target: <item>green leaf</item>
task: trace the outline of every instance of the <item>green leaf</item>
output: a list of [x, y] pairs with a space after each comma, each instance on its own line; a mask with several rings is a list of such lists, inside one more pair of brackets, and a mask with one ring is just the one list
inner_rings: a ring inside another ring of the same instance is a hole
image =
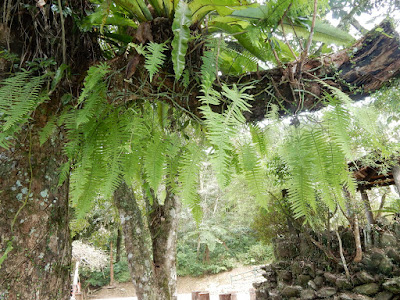
[[166, 47], [165, 43], [161, 44], [150, 42], [147, 47], [147, 53], [145, 63], [145, 67], [148, 71], [150, 76], [150, 82], [152, 81], [154, 74], [156, 74], [162, 66], [165, 60], [166, 56], [163, 52], [167, 49], [167, 45]]
[[[329, 44], [346, 45], [354, 41], [354, 38], [350, 34], [331, 25], [318, 20], [316, 20], [314, 29], [313, 40], [323, 42]], [[286, 32], [295, 33], [299, 36], [306, 38], [308, 38], [310, 33], [309, 28], [310, 30], [311, 22], [310, 20], [306, 20], [306, 22], [296, 22], [293, 24], [283, 22], [283, 26]]]
[[40, 130], [39, 137], [40, 145], [43, 145], [54, 132], [54, 131], [56, 128], [57, 127], [55, 118], [53, 115], [47, 122], [46, 124], [41, 131]]
[[186, 52], [188, 47], [188, 43], [190, 36], [190, 30], [189, 28], [191, 24], [191, 12], [188, 5], [185, 1], [180, 1], [176, 10], [172, 28], [174, 34], [174, 38], [172, 42], [172, 59], [174, 67], [175, 76], [175, 80], [179, 80], [182, 74], [185, 67], [185, 60]]
[[215, 11], [221, 16], [225, 16], [230, 15], [236, 11], [239, 10], [245, 9], [249, 7], [257, 6], [260, 4], [248, 4], [244, 1], [238, 0], [195, 0], [191, 1], [189, 5], [191, 10], [193, 13], [193, 20], [194, 22], [202, 20], [209, 12]]
[[53, 92], [55, 89], [57, 85], [61, 80], [64, 75], [64, 73], [68, 68], [69, 70], [69, 66], [65, 64], [61, 64], [59, 68], [56, 71], [52, 82], [51, 85], [49, 93]]
[[144, 158], [144, 167], [149, 185], [156, 193], [163, 177], [164, 173], [165, 152], [164, 154], [165, 147], [165, 143], [163, 141], [161, 136], [157, 133], [153, 135], [153, 140], [149, 142], [146, 151]]

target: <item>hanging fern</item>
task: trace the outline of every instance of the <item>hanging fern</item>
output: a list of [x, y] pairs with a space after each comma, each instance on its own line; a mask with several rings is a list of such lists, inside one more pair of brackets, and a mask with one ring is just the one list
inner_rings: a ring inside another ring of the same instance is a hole
[[199, 148], [196, 144], [192, 142], [187, 145], [185, 150], [181, 158], [181, 163], [179, 169], [180, 192], [179, 194], [182, 198], [183, 202], [188, 205], [191, 209], [194, 217], [197, 222], [201, 220], [202, 213], [200, 205], [200, 197], [198, 193], [199, 176], [201, 165], [203, 158], [203, 154]]
[[288, 189], [289, 197], [294, 214], [296, 218], [305, 217], [309, 222], [313, 211], [317, 210], [316, 196], [313, 183], [312, 168], [315, 167], [312, 152], [310, 137], [303, 131], [299, 128], [294, 128], [291, 133], [284, 147], [284, 159], [290, 173], [290, 179]]
[[34, 76], [28, 71], [24, 71], [2, 81], [0, 89], [0, 147], [8, 148], [9, 146], [8, 138], [21, 129], [21, 126], [28, 121], [31, 115], [39, 105], [48, 99], [47, 95], [39, 93], [45, 80], [45, 76]]
[[165, 152], [165, 144], [162, 137], [159, 133], [155, 133], [153, 136], [146, 149], [146, 152], [144, 156], [144, 169], [146, 173], [147, 177], [147, 181], [150, 187], [155, 191], [157, 191], [162, 179], [164, 174]]
[[258, 205], [268, 210], [267, 194], [267, 189], [265, 185], [266, 174], [262, 169], [260, 160], [256, 153], [255, 147], [251, 144], [247, 143], [240, 148], [240, 159], [241, 165], [247, 184], [249, 187], [251, 192], [254, 196], [256, 200]]
[[[214, 148], [214, 152], [212, 156], [212, 162], [216, 171], [218, 181], [222, 187], [226, 186], [229, 182], [231, 173], [230, 162], [230, 153], [233, 149], [232, 143], [231, 139], [236, 135], [237, 127], [243, 125], [245, 121], [245, 119], [242, 112], [249, 111], [250, 104], [247, 103], [253, 98], [244, 92], [251, 87], [246, 87], [239, 90], [235, 84], [231, 90], [227, 85], [222, 85], [222, 92], [219, 93], [211, 88], [203, 86], [203, 90], [204, 96], [200, 97], [203, 105], [202, 105], [201, 109], [205, 119], [205, 124], [208, 130], [207, 135], [208, 139]], [[213, 105], [219, 105], [221, 97], [225, 97], [230, 102], [226, 110], [221, 114], [214, 112], [211, 107]]]
[[82, 109], [78, 110], [76, 117], [76, 126], [78, 127], [83, 124], [87, 123], [91, 118], [98, 114], [104, 109], [107, 87], [106, 83], [104, 81], [104, 76], [109, 72], [109, 68], [107, 64], [100, 64], [95, 66], [90, 67], [84, 83], [84, 87], [80, 96], [78, 99], [78, 105], [83, 105]]

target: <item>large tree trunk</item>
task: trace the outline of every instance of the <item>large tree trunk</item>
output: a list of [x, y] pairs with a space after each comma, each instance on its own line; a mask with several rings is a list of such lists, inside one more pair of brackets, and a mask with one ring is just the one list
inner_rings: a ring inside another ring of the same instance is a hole
[[69, 299], [71, 247], [68, 223], [69, 219], [68, 206], [68, 183], [58, 187], [59, 169], [65, 158], [63, 152], [62, 133], [58, 134], [54, 140], [46, 142], [43, 146], [39, 146], [38, 125], [27, 125], [10, 150], [0, 149], [0, 257], [5, 258], [2, 264], [0, 258], [0, 299], [33, 299], [42, 300]]
[[[19, 134], [10, 138], [12, 145], [9, 151], [0, 147], [0, 299], [38, 299], [42, 300], [69, 299], [70, 293], [70, 274], [71, 244], [69, 231], [68, 192], [68, 181], [58, 187], [60, 166], [67, 160], [64, 151], [65, 134], [61, 131], [54, 134], [43, 146], [39, 145], [39, 132], [50, 116], [54, 116], [62, 111], [61, 97], [64, 93], [71, 92], [76, 95], [82, 80], [81, 76], [92, 62], [98, 58], [100, 53], [98, 45], [93, 43], [93, 33], [81, 33], [74, 22], [83, 17], [90, 6], [87, 1], [78, 0], [64, 1], [0, 0], [0, 49], [4, 48], [17, 56], [19, 60], [10, 63], [1, 57], [0, 78], [8, 77], [14, 70], [15, 64], [25, 68], [28, 61], [54, 59], [58, 67], [64, 62], [70, 67], [72, 76], [68, 80], [62, 81], [51, 95], [51, 100], [37, 108]], [[75, 15], [62, 15], [52, 8], [61, 3], [69, 6]], [[47, 72], [56, 71], [49, 66]], [[36, 72], [45, 69], [41, 65]]]
[[[167, 193], [164, 205], [156, 204], [157, 199], [151, 204], [147, 202], [147, 209], [151, 206], [151, 210], [147, 212], [147, 219], [143, 218], [142, 212], [132, 189], [125, 184], [127, 183], [122, 183], [115, 193], [114, 198], [120, 214], [121, 225], [124, 233], [125, 246], [128, 259], [128, 263], [137, 295], [138, 299], [147, 300], [167, 300], [176, 299], [176, 234], [178, 219], [178, 205], [173, 194]], [[144, 224], [144, 219], [149, 222]]]

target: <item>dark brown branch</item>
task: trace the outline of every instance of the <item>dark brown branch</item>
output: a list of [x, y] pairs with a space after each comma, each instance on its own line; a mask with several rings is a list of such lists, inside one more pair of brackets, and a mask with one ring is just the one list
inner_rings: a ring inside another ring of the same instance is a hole
[[[298, 110], [303, 111], [316, 111], [325, 106], [321, 100], [325, 92], [329, 92], [325, 86], [321, 85], [321, 81], [338, 88], [355, 100], [359, 100], [386, 85], [390, 85], [393, 79], [400, 75], [400, 44], [398, 35], [389, 21], [386, 21], [379, 26], [384, 32], [372, 30], [352, 46], [334, 54], [322, 56], [316, 59], [306, 59], [299, 75], [298, 72], [297, 62], [288, 63], [282, 67], [236, 76], [227, 77], [223, 76], [218, 79], [222, 83], [243, 85], [251, 85], [255, 87], [248, 91], [253, 97], [251, 112], [244, 114], [248, 122], [262, 121], [272, 105], [278, 105], [280, 116], [291, 115]], [[174, 83], [174, 76], [160, 75], [158, 82], [148, 83], [150, 94], [157, 95], [157, 99], [161, 100], [176, 106], [196, 117], [201, 117], [199, 96], [200, 89], [195, 80], [191, 82], [190, 89], [186, 89], [178, 84]], [[114, 68], [123, 68], [128, 62], [123, 58], [114, 64]], [[294, 97], [292, 90], [303, 92], [305, 97]], [[164, 97], [162, 93], [170, 94], [171, 90], [177, 97], [170, 98]], [[225, 107], [221, 106], [212, 108], [219, 113]], [[136, 93], [135, 80], [129, 89]], [[147, 81], [144, 75], [141, 80]]]

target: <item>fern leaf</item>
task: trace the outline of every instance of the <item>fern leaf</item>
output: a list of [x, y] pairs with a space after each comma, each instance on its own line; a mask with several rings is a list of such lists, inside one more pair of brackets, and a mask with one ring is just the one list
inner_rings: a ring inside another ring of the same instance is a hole
[[56, 120], [54, 116], [52, 116], [47, 122], [46, 124], [41, 131], [40, 130], [39, 137], [40, 145], [43, 145], [52, 135], [57, 127]]
[[93, 117], [96, 115], [100, 115], [100, 111], [103, 109], [103, 105], [105, 101], [106, 97], [107, 86], [104, 81], [104, 77], [108, 72], [108, 66], [105, 64], [99, 64], [99, 65], [90, 67], [88, 74], [85, 79], [84, 88], [78, 100], [78, 106], [83, 104], [83, 108], [79, 110], [76, 116], [76, 128], [88, 122]]
[[174, 34], [174, 38], [172, 42], [172, 47], [173, 49], [171, 54], [173, 63], [176, 80], [179, 80], [182, 74], [185, 67], [185, 58], [188, 46], [188, 42], [190, 37], [190, 30], [189, 28], [191, 24], [191, 12], [188, 5], [185, 1], [180, 1], [176, 10], [174, 20], [172, 25], [172, 29]]
[[157, 191], [162, 179], [164, 172], [165, 152], [164, 154], [165, 148], [164, 150], [165, 145], [163, 142], [162, 138], [159, 133], [155, 133], [152, 140], [148, 144], [144, 158], [144, 169], [146, 173], [148, 182], [151, 189]]
[[[224, 187], [229, 183], [231, 171], [230, 164], [230, 152], [232, 152], [233, 148], [231, 139], [235, 136], [237, 127], [242, 125], [246, 121], [242, 113], [244, 111], [248, 111], [250, 106], [247, 102], [253, 99], [251, 96], [245, 93], [247, 89], [252, 87], [247, 87], [239, 90], [235, 84], [231, 89], [225, 85], [223, 85], [221, 95], [210, 87], [203, 86], [203, 90], [204, 95], [200, 98], [203, 104], [201, 108], [203, 114], [205, 118], [205, 124], [208, 130], [207, 136], [214, 149], [214, 152], [211, 160], [216, 171], [217, 178], [220, 185]], [[220, 101], [217, 97], [225, 96], [230, 103], [225, 111], [222, 115], [217, 113], [213, 112], [210, 105], [217, 105]]]
[[257, 157], [256, 152], [253, 145], [247, 143], [240, 149], [241, 157], [241, 163], [247, 184], [250, 188], [251, 192], [260, 206], [268, 210], [268, 206], [266, 194], [266, 187], [264, 183], [265, 175], [262, 170], [259, 158]]
[[155, 74], [159, 71], [163, 64], [165, 60], [166, 56], [163, 52], [167, 50], [167, 46], [163, 43], [164, 44], [159, 44], [151, 42], [150, 42], [147, 47], [147, 54], [145, 63], [145, 67], [148, 71], [150, 75], [150, 81], [152, 81], [154, 74]]
[[289, 198], [296, 219], [304, 216], [308, 220], [310, 220], [311, 212], [317, 210], [316, 202], [311, 171], [314, 166], [313, 163], [313, 157], [310, 150], [310, 146], [311, 144], [308, 136], [301, 132], [297, 127], [292, 133], [285, 147], [284, 159], [290, 172], [289, 189]]
[[12, 135], [21, 125], [27, 121], [31, 113], [36, 109], [39, 104], [48, 99], [45, 95], [40, 95], [40, 91], [43, 83], [44, 83], [44, 77], [40, 76], [31, 76], [30, 72], [25, 71], [19, 73], [12, 77], [6, 79], [1, 82], [0, 95], [0, 124], [1, 132], [8, 132], [8, 136]]
[[199, 222], [201, 218], [200, 198], [197, 191], [198, 190], [199, 176], [201, 164], [203, 158], [203, 154], [195, 143], [190, 143], [186, 148], [186, 149], [182, 156], [182, 162], [179, 168], [179, 179], [181, 186], [180, 196], [182, 197], [182, 201], [192, 209], [193, 215], [197, 222]]

